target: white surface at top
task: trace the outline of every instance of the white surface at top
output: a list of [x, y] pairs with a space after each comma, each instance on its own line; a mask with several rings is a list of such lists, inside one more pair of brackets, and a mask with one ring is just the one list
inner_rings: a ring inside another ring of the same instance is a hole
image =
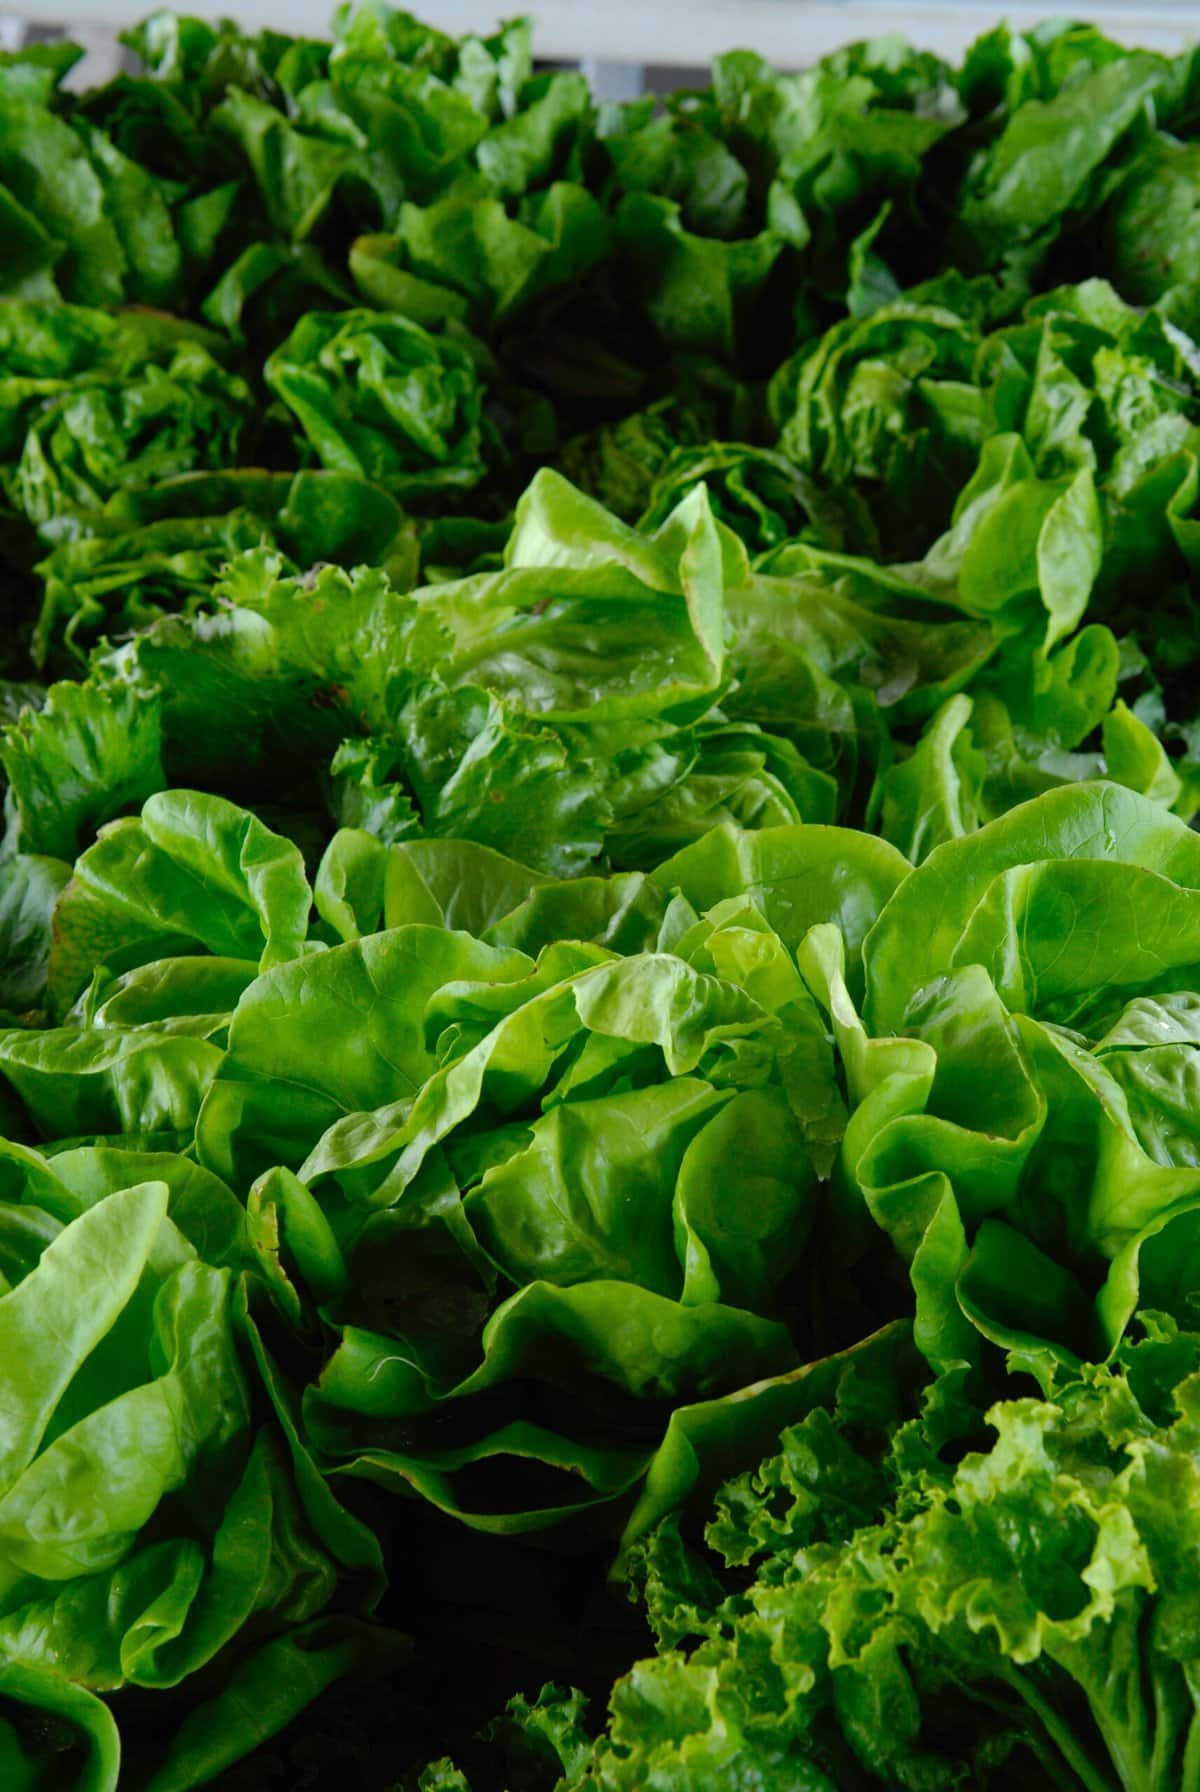
[[[1200, 39], [1200, 9], [1195, 0], [1160, 0], [1146, 4], [1089, 4], [1083, 0], [1069, 6], [1014, 4], [1002, 6], [935, 0], [906, 4], [901, 0], [532, 0], [523, 7], [518, 0], [409, 0], [410, 9], [451, 34], [493, 29], [499, 17], [526, 11], [534, 18], [536, 55], [549, 60], [586, 59], [614, 63], [699, 65], [725, 50], [749, 46], [780, 66], [800, 66], [852, 40], [895, 30], [922, 46], [956, 58], [979, 33], [1003, 18], [1026, 29], [1057, 10], [1089, 19], [1120, 40], [1169, 52]], [[270, 27], [294, 34], [327, 35], [333, 0], [229, 0], [223, 5], [207, 0], [177, 0], [177, 9], [207, 16], [232, 16], [249, 28]], [[91, 25], [124, 26], [155, 7], [156, 0], [18, 0], [23, 18], [73, 27]]]

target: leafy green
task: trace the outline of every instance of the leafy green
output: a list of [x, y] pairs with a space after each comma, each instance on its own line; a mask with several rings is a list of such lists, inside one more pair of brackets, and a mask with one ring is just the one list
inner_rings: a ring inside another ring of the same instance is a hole
[[394, 499], [358, 475], [309, 468], [290, 476], [251, 469], [243, 473], [186, 475], [112, 498], [86, 538], [61, 544], [40, 566], [45, 595], [33, 635], [32, 651], [37, 662], [61, 658], [77, 664], [102, 639], [120, 639], [148, 627], [163, 613], [193, 614], [212, 605], [225, 564], [256, 545], [276, 545], [301, 569], [319, 559], [338, 564], [378, 563], [402, 586], [409, 584], [416, 570], [415, 531]]
[[[241, 1209], [227, 1188], [180, 1165], [151, 1156], [84, 1150], [48, 1160], [6, 1145], [2, 1212], [4, 1281], [0, 1304], [9, 1395], [0, 1473], [3, 1579], [0, 1615], [6, 1696], [62, 1715], [93, 1738], [89, 1784], [115, 1787], [120, 1752], [115, 1728], [97, 1696], [127, 1685], [167, 1689], [204, 1667], [228, 1700], [243, 1697], [263, 1678], [256, 1654], [238, 1635], [252, 1614], [268, 1652], [333, 1605], [340, 1576], [352, 1563], [309, 1499], [281, 1432], [254, 1419], [239, 1331], [236, 1275], [245, 1250]], [[291, 1715], [292, 1697], [285, 1689], [260, 1703], [257, 1724], [271, 1730]]]
[[[1189, 1597], [1177, 1579], [1189, 1557], [1197, 1337], [1151, 1318], [1146, 1339], [1130, 1349], [1120, 1367], [1064, 1376], [1040, 1399], [1007, 1399], [988, 1411], [989, 1445], [949, 1465], [937, 1455], [937, 1384], [926, 1395], [924, 1416], [903, 1422], [896, 1383], [842, 1384], [836, 1418], [818, 1410], [782, 1436], [780, 1452], [721, 1491], [703, 1558], [666, 1525], [643, 1551], [643, 1594], [661, 1653], [639, 1663], [613, 1689], [608, 1726], [595, 1744], [562, 1691], [547, 1686], [532, 1705], [518, 1698], [482, 1738], [500, 1762], [524, 1749], [564, 1786], [613, 1789], [643, 1784], [796, 1786], [976, 1784], [1085, 1787], [1189, 1784], [1195, 1766], [1197, 1718], [1190, 1677]], [[422, 1785], [467, 1785], [445, 1761]]]
[[439, 1788], [947, 1787], [1148, 1792], [1198, 1785], [1191, 1473], [1200, 1223], [1200, 846], [1200, 317], [1193, 236], [1200, 59], [1129, 49], [1085, 23], [989, 29], [956, 67], [893, 36], [852, 45], [794, 73], [733, 49], [689, 92], [597, 103], [582, 72], [536, 62], [528, 20], [457, 38], [381, 0], [350, 0], [325, 41], [159, 12], [125, 36], [140, 65], [80, 91], [69, 44], [0, 54], [0, 768], [0, 1359], [0, 1782], [18, 1792], [337, 1784]]
[[[792, 1093], [812, 1046], [813, 1004], [763, 913], [730, 891], [726, 917], [685, 934], [679, 953], [647, 951], [620, 958], [602, 944], [546, 944], [538, 958], [422, 922], [403, 923], [264, 976], [244, 993], [230, 1027], [228, 1055], [197, 1124], [202, 1160], [252, 1193], [266, 1237], [289, 1241], [277, 1272], [315, 1300], [332, 1332], [332, 1353], [305, 1401], [305, 1421], [323, 1459], [387, 1484], [405, 1484], [474, 1525], [503, 1533], [558, 1522], [582, 1505], [614, 1500], [646, 1477], [634, 1531], [695, 1484], [710, 1452], [734, 1448], [807, 1388], [785, 1328], [772, 1318], [777, 1284], [797, 1260], [812, 1222], [813, 1174], [806, 1169], [805, 1110]], [[402, 844], [384, 875], [389, 919], [431, 885], [410, 882], [411, 848]], [[730, 1165], [754, 1160], [755, 1205], [730, 1202]], [[798, 868], [823, 849], [800, 829], [792, 847]], [[506, 897], [520, 906], [488, 931], [510, 934], [521, 911], [519, 882]], [[759, 1388], [730, 1385], [725, 1360]], [[477, 868], [494, 881], [506, 868], [482, 857]], [[866, 875], [856, 901], [879, 906]], [[285, 1018], [302, 1010], [313, 1024], [297, 1031]], [[441, 1287], [436, 1303], [416, 1297], [420, 1287]], [[456, 1407], [455, 1443], [440, 1440]]]
[[322, 466], [365, 475], [403, 495], [427, 495], [444, 488], [468, 487], [481, 477], [481, 394], [470, 352], [451, 338], [439, 341], [401, 314], [310, 312], [264, 366], [264, 378], [293, 412]]
[[6, 345], [5, 375], [0, 400], [5, 464], [1, 475], [8, 502], [49, 540], [72, 538], [86, 528], [86, 513], [100, 509], [114, 493], [176, 475], [236, 463], [243, 438], [248, 436], [253, 397], [248, 384], [214, 358], [209, 333], [152, 313], [129, 319], [61, 307], [19, 304], [10, 307], [2, 332]]

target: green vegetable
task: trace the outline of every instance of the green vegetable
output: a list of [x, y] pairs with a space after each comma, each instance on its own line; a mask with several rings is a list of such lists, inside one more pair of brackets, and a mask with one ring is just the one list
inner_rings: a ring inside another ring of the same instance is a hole
[[[251, 1404], [238, 1277], [245, 1258], [244, 1215], [228, 1188], [181, 1158], [86, 1147], [47, 1160], [21, 1146], [5, 1145], [0, 1226], [4, 1276], [0, 1307], [8, 1393], [0, 1475], [3, 1686], [8, 1699], [60, 1714], [90, 1740], [85, 1783], [114, 1787], [120, 1753], [115, 1726], [100, 1696], [126, 1686], [166, 1690], [205, 1668], [210, 1695], [236, 1703], [258, 1683], [257, 1734], [285, 1724], [295, 1705], [286, 1680], [262, 1699], [262, 1656], [241, 1632], [253, 1614], [260, 1653], [325, 1631], [325, 1646], [362, 1651], [371, 1645], [367, 1628], [332, 1616], [347, 1572], [368, 1597], [379, 1559], [370, 1536], [313, 1495], [311, 1466], [275, 1423], [258, 1423]], [[153, 1784], [195, 1784], [181, 1763], [189, 1748], [182, 1732], [178, 1743], [161, 1738]], [[13, 1758], [27, 1759], [9, 1721], [5, 1746]]]
[[309, 313], [264, 366], [264, 378], [290, 408], [323, 466], [368, 477], [399, 495], [428, 495], [445, 488], [468, 487], [481, 479], [481, 393], [469, 352], [450, 338], [440, 343], [403, 314]]
[[0, 1687], [0, 1784], [17, 1792], [189, 1792], [358, 1781], [366, 1792], [690, 1788], [1199, 1792], [1192, 1524], [1200, 1257], [1200, 655], [1200, 308], [1194, 245], [1199, 60], [1128, 49], [1085, 23], [988, 30], [957, 67], [885, 36], [786, 74], [733, 49], [694, 92], [597, 104], [581, 72], [537, 64], [528, 21], [457, 39], [380, 0], [351, 0], [322, 41], [159, 12], [125, 36], [141, 66], [76, 92], [71, 45], [0, 53], [0, 769]]
[[[887, 1370], [841, 1384], [835, 1417], [819, 1409], [782, 1436], [780, 1452], [722, 1490], [701, 1557], [667, 1524], [641, 1555], [642, 1595], [661, 1649], [615, 1685], [607, 1730], [592, 1744], [579, 1705], [548, 1686], [532, 1704], [517, 1698], [484, 1739], [497, 1765], [536, 1762], [534, 1784], [611, 1789], [653, 1784], [794, 1786], [957, 1785], [1095, 1788], [1193, 1784], [1198, 1744], [1185, 1582], [1192, 1545], [1197, 1336], [1148, 1315], [1145, 1339], [1130, 1346], [1118, 1365], [1059, 1376], [1039, 1398], [1008, 1398], [986, 1413], [987, 1442], [950, 1466], [939, 1457], [946, 1386], [928, 1387], [920, 1416], [907, 1417], [904, 1383]], [[425, 1789], [468, 1785], [445, 1760], [422, 1777]]]

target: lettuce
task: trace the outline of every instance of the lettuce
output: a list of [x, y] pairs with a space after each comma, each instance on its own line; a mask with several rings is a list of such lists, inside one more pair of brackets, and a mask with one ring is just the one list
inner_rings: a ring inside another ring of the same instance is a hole
[[[227, 1187], [178, 1157], [84, 1148], [46, 1160], [34, 1151], [6, 1144], [2, 1211], [4, 1282], [0, 1310], [8, 1371], [3, 1484], [3, 1687], [7, 1712], [31, 1706], [60, 1715], [88, 1754], [80, 1784], [115, 1785], [120, 1745], [104, 1696], [126, 1686], [168, 1691], [204, 1668], [211, 1697], [233, 1704], [262, 1682], [264, 1662], [310, 1637], [318, 1652], [363, 1651], [371, 1637], [338, 1590], [356, 1582], [368, 1605], [378, 1584], [378, 1556], [369, 1534], [313, 1496], [311, 1468], [275, 1422], [257, 1417], [248, 1380], [241, 1277], [246, 1251], [243, 1211]], [[257, 1708], [256, 1726], [274, 1729], [292, 1715], [296, 1689], [283, 1681]], [[170, 1784], [189, 1745], [183, 1732], [174, 1745], [161, 1738], [155, 1775]], [[6, 1748], [23, 1758], [19, 1722], [5, 1715]], [[240, 1753], [233, 1725], [212, 1755]], [[259, 1654], [242, 1633], [253, 1614]]]
[[126, 321], [104, 312], [22, 303], [11, 305], [4, 321], [6, 361], [0, 410], [5, 447], [0, 477], [8, 504], [48, 541], [70, 539], [88, 531], [87, 514], [100, 509], [115, 493], [183, 473], [219, 468], [238, 458], [242, 440], [248, 438], [253, 396], [246, 382], [221, 364], [222, 346], [205, 331], [152, 313]]
[[1198, 58], [1130, 50], [1083, 23], [988, 30], [957, 67], [888, 36], [787, 74], [734, 49], [688, 94], [597, 103], [581, 73], [536, 62], [527, 20], [456, 38], [381, 0], [352, 0], [323, 41], [159, 12], [126, 36], [138, 63], [90, 93], [67, 84], [71, 45], [0, 53], [0, 782], [0, 1606], [0, 1782], [21, 1792], [325, 1784], [351, 1764], [366, 1789], [955, 1786], [1155, 1792], [1200, 1783], [1191, 1629], [1200, 1187], [1200, 718], [1196, 705], [1200, 343], [1193, 241]]
[[[665, 1525], [641, 1554], [642, 1597], [661, 1649], [616, 1684], [604, 1733], [593, 1743], [580, 1704], [550, 1685], [532, 1702], [518, 1698], [483, 1737], [489, 1767], [530, 1763], [530, 1784], [611, 1789], [664, 1785], [858, 1786], [1014, 1785], [1096, 1787], [1190, 1783], [1198, 1743], [1186, 1600], [1178, 1578], [1190, 1551], [1197, 1337], [1148, 1315], [1145, 1338], [1129, 1347], [1119, 1366], [1061, 1375], [1039, 1398], [1007, 1398], [986, 1413], [986, 1440], [953, 1465], [938, 1456], [938, 1383], [913, 1418], [896, 1370], [842, 1385], [834, 1417], [819, 1409], [782, 1436], [780, 1452], [721, 1491], [701, 1556]], [[426, 1789], [468, 1785], [447, 1760], [426, 1770]]]
[[474, 484], [482, 475], [480, 427], [482, 397], [469, 351], [451, 339], [439, 342], [401, 314], [309, 312], [264, 366], [264, 378], [295, 414], [322, 466], [366, 476], [403, 497]]

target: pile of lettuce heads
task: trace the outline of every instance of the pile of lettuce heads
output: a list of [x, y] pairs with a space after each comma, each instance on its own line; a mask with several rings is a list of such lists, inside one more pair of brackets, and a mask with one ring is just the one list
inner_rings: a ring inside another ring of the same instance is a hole
[[82, 91], [61, 42], [0, 54], [0, 1762], [5, 1792], [322, 1792], [871, 1792], [1200, 1792], [1200, 834], [1200, 56], [1129, 51], [1084, 24], [988, 32], [957, 67], [888, 37], [793, 74], [731, 50], [701, 91], [597, 103], [580, 73], [536, 66], [527, 21], [455, 40], [378, 0], [352, 0], [325, 43], [158, 13], [128, 35], [131, 71]]

